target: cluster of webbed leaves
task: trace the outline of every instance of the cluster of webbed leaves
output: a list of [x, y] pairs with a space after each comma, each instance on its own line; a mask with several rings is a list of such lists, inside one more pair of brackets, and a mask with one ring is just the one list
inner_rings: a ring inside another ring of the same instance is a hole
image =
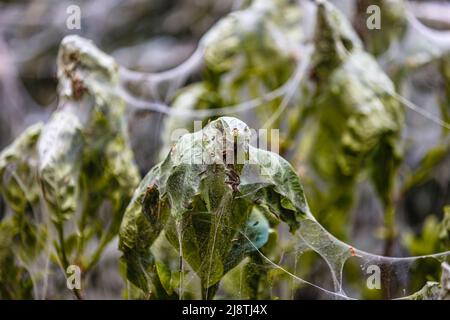
[[[374, 3], [380, 6], [383, 17], [388, 17], [390, 25], [395, 26], [382, 32], [370, 31], [363, 35], [364, 42], [369, 51], [378, 55], [388, 73], [394, 81], [397, 88], [401, 89], [408, 82], [408, 77], [421, 70], [433, 67], [436, 73], [435, 77], [442, 84], [437, 88], [436, 111], [443, 123], [448, 124], [450, 119], [450, 36], [449, 32], [432, 29], [422, 24], [406, 10], [406, 1], [379, 0]], [[404, 188], [404, 192], [428, 180], [435, 169], [440, 165], [447, 165], [450, 154], [450, 145], [448, 133], [448, 128], [442, 127], [442, 133], [440, 141], [423, 155], [421, 161], [406, 180]], [[363, 16], [362, 11], [358, 15]]]
[[[124, 103], [114, 90], [118, 83], [117, 66], [111, 58], [100, 51], [90, 42], [75, 36], [63, 39], [58, 58], [58, 72], [61, 103], [47, 123], [31, 126], [0, 154], [0, 191], [13, 213], [2, 221], [0, 228], [10, 230], [2, 235], [14, 243], [13, 251], [1, 255], [0, 268], [4, 273], [14, 256], [29, 265], [33, 263], [33, 257], [40, 254], [51, 254], [55, 261], [65, 269], [70, 264], [76, 264], [87, 272], [97, 263], [104, 248], [117, 233], [124, 210], [140, 178], [128, 140]], [[99, 214], [100, 210], [106, 210], [108, 216], [105, 220]], [[94, 244], [95, 250], [89, 253], [86, 246]], [[6, 280], [16, 283], [12, 273]]]
[[[315, 47], [307, 86], [303, 86], [298, 90], [306, 93], [304, 101], [296, 101], [298, 118], [292, 120], [293, 133], [289, 133], [287, 142], [288, 148], [298, 148], [297, 156], [303, 168], [303, 179], [313, 211], [331, 232], [341, 238], [346, 238], [346, 228], [358, 181], [366, 176], [370, 179], [384, 207], [386, 214], [386, 238], [391, 239], [395, 236], [393, 224], [395, 177], [402, 158], [401, 132], [404, 120], [403, 108], [395, 98], [395, 86], [371, 55], [364, 50], [363, 44], [347, 19], [327, 1], [322, 1], [317, 8], [314, 43]], [[260, 60], [259, 51], [248, 54], [243, 54], [252, 40], [238, 41], [246, 35], [239, 23], [239, 17], [254, 14], [263, 2], [255, 1], [248, 8], [232, 14], [215, 26], [203, 40], [205, 68], [203, 82], [183, 88], [173, 103], [174, 109], [193, 110], [214, 109], [259, 96], [264, 92], [249, 90], [252, 79], [253, 69], [240, 68], [244, 64], [264, 68], [264, 73], [277, 74], [279, 69], [271, 62], [277, 60], [278, 55], [275, 50], [269, 60]], [[143, 214], [127, 214], [147, 227], [140, 230], [152, 241], [143, 241], [147, 246], [137, 246], [137, 242], [130, 241], [130, 245], [122, 246], [130, 280], [146, 293], [153, 292], [157, 297], [174, 294], [173, 283], [181, 284], [173, 279], [174, 270], [180, 271], [179, 278], [184, 277], [181, 266], [172, 266], [171, 273], [161, 266], [150, 246], [156, 239], [165, 238], [184, 257], [186, 252], [180, 240], [184, 224], [172, 222], [171, 207], [175, 198], [167, 195], [167, 181], [162, 193], [155, 177], [162, 173], [154, 168], [135, 197], [137, 207], [134, 212], [145, 211], [145, 203], [151, 199], [167, 199], [158, 203], [163, 220], [169, 223], [151, 226]], [[224, 273], [227, 254], [222, 254], [224, 261], [220, 262], [211, 256], [209, 237], [200, 251], [208, 253], [197, 260], [191, 257], [185, 259], [201, 279], [204, 297], [210, 297], [218, 282], [210, 282], [211, 278], [219, 279]], [[388, 46], [384, 41], [391, 41], [404, 32], [406, 20], [401, 9], [395, 1], [381, 1], [386, 15], [396, 26], [389, 34], [378, 33], [373, 45], [373, 52], [385, 50]], [[163, 139], [166, 147], [171, 148], [167, 140], [174, 129], [191, 127], [186, 121], [175, 117], [167, 119]], [[263, 104], [263, 108], [254, 111], [257, 115], [267, 120], [266, 112], [279, 104], [279, 100], [274, 100], [274, 104]], [[276, 47], [277, 41], [283, 37], [258, 37], [258, 41], [268, 47]], [[201, 262], [202, 257], [210, 257], [209, 264], [219, 270], [215, 278], [210, 269]], [[127, 229], [138, 235], [139, 226], [137, 222]], [[284, 38], [298, 43], [306, 39], [288, 36]], [[261, 22], [257, 34], [267, 34]], [[264, 88], [274, 89], [283, 85], [281, 81], [275, 86]], [[299, 145], [294, 145], [297, 136], [301, 138]], [[187, 239], [194, 238], [191, 232], [187, 232]], [[236, 74], [244, 78], [238, 83]], [[292, 70], [294, 60], [288, 60]], [[414, 58], [421, 57], [419, 49]], [[295, 15], [299, 23], [302, 15]], [[286, 81], [293, 73], [286, 73]], [[140, 257], [135, 255], [136, 251], [143, 253]], [[271, 1], [266, 1], [264, 6], [270, 6]], [[135, 245], [140, 250], [130, 250]], [[251, 94], [235, 94], [247, 91]], [[191, 208], [190, 201], [185, 209]], [[269, 15], [263, 19], [270, 21]], [[265, 78], [262, 73], [258, 79]], [[167, 225], [172, 231], [165, 230]]]
[[[381, 8], [381, 14], [383, 18], [383, 24], [390, 25], [390, 29], [376, 30], [366, 30], [361, 33], [366, 48], [372, 53], [377, 55], [400, 92], [410, 86], [415, 89], [412, 84], [414, 75], [422, 71], [433, 70], [433, 78], [437, 84], [432, 91], [436, 97], [430, 104], [433, 109], [431, 113], [442, 122], [434, 125], [441, 125], [441, 135], [420, 157], [419, 161], [411, 166], [407, 171], [401, 190], [407, 198], [408, 192], [426, 186], [429, 182], [438, 180], [441, 173], [450, 163], [450, 140], [448, 128], [450, 109], [450, 36], [448, 32], [430, 28], [420, 22], [407, 10], [407, 2], [403, 0], [396, 1], [386, 0], [372, 1]], [[407, 235], [405, 243], [412, 254], [424, 253], [428, 249], [447, 249], [449, 244], [439, 229], [439, 224], [435, 216], [430, 216], [425, 220], [421, 236], [415, 237]], [[364, 7], [368, 1], [361, 0], [359, 10], [357, 10], [356, 19], [361, 21], [367, 17]], [[410, 144], [411, 149], [418, 148], [421, 142], [410, 141], [406, 140], [406, 144]], [[423, 104], [419, 108], [425, 107], [427, 103]], [[421, 128], [410, 128], [415, 131]], [[444, 218], [443, 225], [448, 218]], [[362, 28], [357, 31], [365, 30]]]
[[[329, 217], [333, 215], [341, 217], [340, 222], [345, 222], [344, 218], [351, 207], [356, 181], [363, 174], [368, 175], [385, 207], [386, 212], [392, 212], [392, 194], [396, 171], [401, 159], [401, 148], [399, 138], [403, 122], [403, 110], [399, 104], [392, 96], [394, 85], [381, 69], [372, 56], [364, 51], [362, 44], [351, 25], [341, 12], [326, 1], [318, 5], [315, 38], [315, 50], [312, 62], [310, 80], [316, 85], [311, 94], [311, 101], [306, 103], [300, 119], [303, 126], [299, 133], [303, 133], [298, 150], [305, 173], [304, 184], [308, 191], [311, 208], [320, 218], [324, 214]], [[333, 233], [345, 238], [344, 227], [334, 220], [332, 225], [324, 224]]]
[[[160, 299], [175, 298], [199, 298], [199, 291], [206, 300], [214, 297], [223, 281], [228, 287], [244, 289], [249, 298], [261, 298], [264, 294], [260, 288], [275, 279], [281, 278], [287, 271], [267, 263], [267, 253], [274, 250], [274, 240], [277, 252], [281, 250], [280, 242], [270, 238], [279, 222], [283, 221], [288, 225], [293, 238], [306, 245], [303, 250], [312, 250], [318, 253], [329, 265], [337, 293], [342, 291], [342, 269], [347, 259], [357, 256], [369, 263], [390, 263], [388, 258], [357, 251], [350, 246], [339, 241], [329, 233], [315, 220], [310, 211], [298, 177], [289, 163], [278, 155], [252, 146], [251, 130], [239, 119], [228, 117], [222, 117], [211, 122], [202, 130], [182, 136], [163, 161], [150, 170], [137, 189], [126, 211], [121, 225], [119, 243], [127, 278], [132, 284], [133, 297]], [[414, 299], [428, 292], [436, 294], [428, 298], [441, 299], [441, 284], [429, 283], [431, 290], [425, 288], [414, 295], [405, 298]], [[442, 237], [448, 237], [448, 222], [443, 222], [440, 233]], [[344, 295], [328, 292], [333, 297], [349, 298]], [[444, 252], [449, 246], [444, 243]], [[198, 286], [192, 287], [194, 282], [198, 282]], [[241, 273], [236, 278], [236, 271]], [[448, 252], [441, 255], [445, 258]]]
[[[320, 217], [327, 208], [327, 216], [335, 215], [345, 217], [351, 209], [355, 184], [358, 178], [363, 174], [369, 175], [389, 217], [392, 213], [392, 196], [395, 173], [401, 159], [401, 146], [399, 138], [403, 122], [403, 110], [392, 96], [395, 87], [370, 54], [365, 52], [361, 41], [348, 20], [332, 5], [326, 1], [318, 5], [314, 39], [315, 51], [309, 66], [310, 76], [306, 85], [301, 85], [298, 90], [305, 93], [303, 100], [291, 103], [296, 107], [289, 110], [288, 129], [279, 121], [274, 124], [281, 128], [281, 151], [283, 155], [295, 148], [298, 152], [295, 157], [301, 159], [301, 166], [306, 167], [305, 186], [311, 194], [311, 206]], [[212, 109], [263, 96], [265, 92], [279, 88], [289, 80], [296, 65], [296, 59], [289, 49], [301, 58], [302, 52], [297, 50], [306, 39], [305, 35], [292, 33], [291, 29], [299, 30], [305, 14], [310, 14], [298, 6], [293, 6], [283, 1], [253, 1], [248, 8], [233, 13], [223, 19], [207, 33], [203, 39], [205, 70], [202, 82], [191, 85], [181, 90], [173, 103], [173, 108], [187, 110]], [[166, 154], [173, 141], [169, 141], [175, 129], [184, 128], [192, 129], [192, 119], [171, 117], [165, 123], [165, 129], [162, 135], [165, 146], [161, 155]], [[259, 117], [266, 120], [280, 103], [280, 99], [275, 99], [255, 109], [254, 113]], [[327, 225], [334, 234], [345, 237], [343, 217], [340, 222]], [[299, 136], [303, 137], [298, 145], [296, 141]]]
[[[399, 89], [407, 78], [407, 76], [424, 67], [434, 64], [443, 84], [442, 89], [443, 93], [438, 98], [440, 105], [441, 117], [447, 124], [449, 119], [450, 75], [450, 36], [449, 32], [432, 29], [422, 24], [408, 12], [407, 5], [405, 0], [394, 1], [390, 0], [378, 0], [373, 2], [380, 7], [383, 18], [388, 20], [383, 22], [391, 27], [387, 30], [382, 31], [371, 30], [362, 35], [365, 46], [369, 52], [378, 56]], [[361, 16], [366, 14], [361, 12], [366, 4], [367, 0], [361, 0], [360, 3], [361, 10], [357, 10], [356, 20], [361, 20]]]
[[[154, 297], [176, 296], [177, 292], [166, 283], [169, 279], [154, 254], [152, 245], [158, 237], [162, 237], [179, 253], [181, 265], [170, 273], [179, 272], [184, 275], [183, 263], [187, 263], [200, 279], [203, 298], [212, 298], [223, 276], [246, 257], [265, 246], [268, 241], [270, 228], [280, 220], [286, 222], [293, 233], [299, 226], [299, 222], [310, 214], [298, 177], [289, 163], [276, 154], [253, 147], [250, 143], [251, 137], [249, 128], [237, 118], [222, 117], [211, 122], [200, 131], [182, 136], [165, 158], [148, 173], [137, 189], [125, 213], [120, 231], [120, 247], [126, 267], [128, 280], [147, 294]], [[257, 293], [258, 282], [252, 281], [253, 292]], [[182, 288], [184, 283], [175, 282]]]
[[[30, 127], [0, 155], [0, 189], [13, 214], [0, 222], [0, 297], [31, 297], [33, 274], [27, 269], [41, 252], [49, 253], [48, 244], [55, 245], [55, 260], [64, 267], [73, 262], [88, 270], [96, 264], [104, 248], [120, 229], [120, 244], [128, 280], [146, 296], [157, 298], [191, 297], [184, 292], [189, 271], [195, 273], [199, 280], [202, 298], [213, 298], [226, 274], [247, 259], [253, 261], [247, 265], [250, 276], [245, 279], [251, 298], [257, 298], [265, 270], [260, 252], [268, 249], [273, 229], [281, 220], [287, 223], [293, 234], [304, 218], [312, 218], [297, 175], [287, 161], [275, 154], [252, 147], [249, 127], [235, 118], [218, 118], [201, 131], [183, 136], [141, 182], [133, 196], [132, 192], [139, 183], [139, 177], [128, 142], [124, 115], [125, 105], [118, 94], [117, 64], [89, 42], [76, 37], [69, 37], [63, 42], [58, 61], [62, 104], [47, 123]], [[399, 136], [403, 121], [402, 108], [392, 97], [394, 86], [372, 57], [364, 51], [361, 42], [344, 16], [326, 1], [318, 4], [314, 56], [310, 68], [309, 86], [300, 89], [307, 92], [305, 102], [298, 103], [299, 117], [294, 135], [301, 134], [298, 153], [301, 157], [311, 204], [316, 214], [333, 216], [332, 224], [324, 223], [328, 229], [343, 238], [344, 216], [348, 214], [358, 178], [365, 174], [370, 178], [391, 220], [393, 211], [392, 198], [395, 173], [401, 158]], [[292, 75], [296, 60], [291, 42], [300, 42], [301, 36], [296, 32], [301, 13], [286, 1], [255, 0], [248, 8], [231, 14], [218, 23], [202, 40], [205, 68], [203, 81], [184, 88], [174, 102], [173, 108], [187, 110], [215, 109], [253, 98], [258, 98], [286, 83]], [[433, 251], [448, 250], [448, 216], [441, 225], [429, 224], [422, 238], [410, 239], [412, 249], [433, 241]], [[347, 246], [337, 246], [324, 231], [312, 232], [320, 225], [304, 223], [301, 229], [304, 238], [326, 246], [315, 251], [348, 257], [352, 253]], [[186, 121], [169, 117], [164, 135], [167, 139], [175, 128], [190, 128]], [[264, 104], [259, 116], [264, 119], [278, 106], [279, 100]], [[168, 251], [179, 264], [167, 263], [161, 248]], [[98, 213], [105, 210], [110, 214], [108, 228]], [[384, 48], [384, 37], [376, 40], [375, 48]], [[443, 75], [449, 79], [448, 64], [443, 63]], [[97, 245], [94, 251], [86, 252], [91, 241]], [[397, 11], [386, 18], [396, 20]]]
[[[421, 69], [434, 65], [442, 83], [442, 92], [438, 97], [442, 120], [447, 123], [449, 119], [450, 76], [450, 36], [448, 32], [430, 28], [419, 21], [409, 12], [406, 0], [379, 0], [373, 1], [359, 0], [354, 20], [361, 22], [366, 19], [366, 9], [369, 2], [376, 5], [380, 8], [384, 24], [391, 26], [382, 30], [370, 30], [362, 27], [358, 29], [367, 50], [377, 56], [390, 76], [394, 81], [397, 88], [401, 90], [408, 76]], [[436, 153], [435, 149], [430, 151]], [[444, 128], [445, 132], [449, 130]]]
[[[241, 10], [233, 12], [223, 18], [206, 33], [200, 44], [203, 50], [204, 67], [202, 81], [191, 84], [180, 90], [172, 104], [173, 110], [192, 110], [213, 109], [234, 105], [242, 101], [259, 98], [265, 94], [278, 88], [287, 82], [295, 67], [296, 44], [303, 37], [299, 25], [301, 14], [298, 6], [285, 0], [268, 1], [264, 0], [255, 0], [247, 7]], [[174, 129], [185, 128], [193, 131], [192, 119], [174, 117], [166, 119], [162, 136], [165, 147], [162, 153], [163, 157], [173, 141], [168, 141]], [[279, 99], [265, 102], [255, 116], [266, 120], [279, 104]], [[208, 118], [202, 120], [206, 123]]]
[[39, 201], [39, 188], [35, 176], [37, 161], [35, 149], [38, 138], [42, 129], [42, 124], [38, 124], [29, 128], [20, 136], [16, 139], [12, 145], [3, 151], [0, 157], [0, 173], [1, 181], [0, 190], [5, 200], [10, 206], [14, 214], [10, 217], [5, 217], [0, 223], [0, 299], [29, 299], [33, 297], [33, 286], [30, 274], [24, 266], [33, 262], [44, 248], [47, 236], [46, 227], [40, 223], [33, 209]]

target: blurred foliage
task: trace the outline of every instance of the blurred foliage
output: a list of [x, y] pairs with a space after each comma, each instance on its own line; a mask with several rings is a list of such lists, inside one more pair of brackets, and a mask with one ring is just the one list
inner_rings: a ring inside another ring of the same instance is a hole
[[[341, 270], [349, 257], [360, 257], [369, 263], [372, 256], [335, 239], [359, 241], [358, 232], [364, 235], [364, 246], [386, 255], [429, 255], [449, 250], [449, 202], [450, 37], [448, 33], [431, 29], [414, 18], [406, 1], [376, 0], [356, 0], [350, 3], [353, 10], [338, 9], [339, 1], [299, 2], [286, 0], [220, 1], [132, 1], [79, 2], [87, 16], [83, 18], [84, 36], [101, 45], [111, 56], [98, 49], [91, 41], [74, 35], [63, 38], [57, 54], [57, 87], [52, 75], [57, 46], [66, 32], [62, 21], [53, 21], [51, 16], [68, 3], [2, 4], [0, 52], [4, 67], [0, 68], [0, 145], [9, 145], [0, 153], [0, 192], [7, 207], [0, 198], [0, 299], [45, 298], [48, 279], [74, 263], [83, 271], [83, 291], [72, 291], [79, 298], [90, 291], [98, 262], [119, 233], [119, 248], [122, 253], [120, 271], [130, 283], [124, 293], [126, 298], [220, 298], [225, 297], [266, 298], [343, 298]], [[406, 288], [424, 288], [407, 299], [448, 299], [448, 265], [440, 267], [433, 262], [421, 259]], [[227, 164], [202, 165], [203, 152], [219, 162], [224, 156], [219, 140], [213, 140], [215, 129], [245, 141], [230, 148], [256, 152], [257, 161], [251, 165]], [[258, 138], [255, 146], [249, 143], [251, 131], [241, 120], [220, 115], [236, 116], [257, 128], [280, 130], [280, 156], [264, 151]], [[384, 28], [370, 31], [366, 26], [368, 5], [379, 5]], [[194, 129], [193, 120], [201, 120], [206, 129], [174, 139], [175, 129]], [[383, 282], [383, 293], [361, 290], [360, 297], [380, 298], [393, 287]], [[395, 259], [379, 257], [384, 271], [396, 273]], [[67, 288], [59, 288], [57, 279], [51, 285], [52, 297], [63, 297]], [[180, 66], [165, 72], [157, 72], [184, 61], [198, 41], [198, 50]], [[35, 19], [18, 26], [14, 23], [23, 14]], [[358, 283], [355, 268], [348, 268], [352, 285]], [[296, 277], [309, 278], [320, 285], [318, 289]], [[155, 117], [155, 111], [165, 114], [164, 120]], [[149, 172], [139, 185], [140, 172]], [[141, 73], [126, 68], [147, 70], [153, 73]], [[266, 167], [271, 161], [280, 164], [274, 168]], [[186, 159], [197, 161], [195, 165], [186, 165]], [[328, 269], [331, 279], [321, 279]], [[366, 181], [370, 191], [360, 188]], [[35, 83], [36, 73], [43, 77]], [[437, 221], [443, 209], [442, 223]], [[104, 10], [93, 10], [104, 4]]]
[[[132, 191], [140, 179], [129, 145], [124, 115], [125, 105], [113, 91], [117, 78], [113, 61], [88, 42], [75, 37], [65, 39], [61, 48], [59, 63], [60, 67], [61, 105], [46, 124], [34, 125], [26, 131], [9, 147], [3, 151], [0, 157], [0, 173], [1, 189], [5, 199], [14, 211], [12, 218], [4, 220], [5, 228], [17, 228], [18, 237], [12, 237], [19, 247], [11, 252], [20, 256], [24, 265], [33, 264], [33, 257], [42, 253], [50, 255], [65, 269], [71, 264], [78, 264], [86, 273], [94, 267], [106, 246], [116, 235], [126, 205], [131, 197]], [[106, 203], [109, 207], [109, 219], [104, 220], [98, 213]], [[37, 214], [44, 206], [49, 211], [49, 217], [43, 213]], [[88, 251], [86, 246], [96, 243], [95, 250]], [[110, 91], [103, 90], [105, 84], [110, 87]], [[40, 233], [49, 235], [47, 241]], [[21, 250], [27, 250], [22, 258]], [[81, 74], [88, 69], [89, 75]], [[15, 223], [8, 227], [7, 223]]]
[[309, 197], [312, 209], [319, 218], [326, 216], [335, 218], [324, 226], [341, 238], [346, 238], [345, 227], [348, 223], [347, 216], [353, 202], [353, 196], [357, 179], [364, 172], [369, 176], [385, 208], [388, 228], [392, 229], [392, 215], [394, 210], [392, 200], [396, 172], [402, 156], [400, 134], [403, 124], [403, 111], [397, 101], [391, 97], [394, 87], [390, 80], [378, 66], [373, 58], [363, 51], [362, 44], [343, 15], [331, 5], [324, 3], [318, 7], [318, 23], [315, 35], [316, 52], [313, 58], [312, 77], [316, 87], [310, 104], [303, 106], [305, 115], [300, 121], [305, 124], [300, 131], [304, 135], [297, 150], [306, 168], [306, 188], [310, 190]]
[[[258, 0], [253, 2], [247, 8], [233, 12], [223, 18], [203, 36], [200, 44], [203, 48], [204, 54], [204, 65], [202, 82], [192, 84], [180, 90], [175, 98], [172, 106], [173, 110], [196, 110], [222, 108], [234, 105], [243, 100], [256, 99], [282, 86], [289, 79], [295, 66], [295, 55], [297, 49], [294, 44], [300, 40], [302, 36], [299, 26], [299, 20], [302, 14], [298, 6], [285, 0], [268, 1]], [[176, 129], [185, 128], [191, 131], [193, 127], [193, 122], [191, 118], [170, 117], [165, 120], [164, 129], [162, 133], [163, 148], [161, 158], [165, 157], [171, 142], [172, 132]], [[277, 109], [280, 99], [266, 102], [258, 108], [257, 116], [261, 119], [266, 119]], [[209, 118], [199, 119], [206, 123]]]
[[442, 221], [438, 223], [436, 216], [430, 215], [425, 221], [420, 235], [406, 234], [404, 240], [412, 255], [422, 255], [427, 254], [430, 252], [439, 252], [447, 250], [450, 246], [450, 207], [448, 206], [444, 208], [444, 217]]

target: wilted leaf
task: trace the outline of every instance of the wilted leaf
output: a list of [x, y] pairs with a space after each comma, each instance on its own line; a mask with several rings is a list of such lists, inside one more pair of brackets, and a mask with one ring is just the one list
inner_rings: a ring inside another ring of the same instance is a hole
[[[298, 228], [300, 219], [310, 215], [299, 180], [292, 168], [285, 160], [275, 154], [250, 146], [250, 129], [242, 122], [234, 118], [224, 117], [212, 122], [202, 130], [191, 134], [184, 135], [173, 148], [165, 160], [153, 168], [141, 183], [125, 214], [120, 233], [120, 247], [124, 254], [124, 259], [134, 272], [137, 256], [127, 257], [128, 248], [142, 248], [142, 257], [149, 254], [150, 248], [158, 233], [163, 229], [168, 240], [201, 279], [205, 297], [210, 297], [217, 284], [227, 271], [235, 266], [247, 255], [264, 245], [268, 238], [269, 225], [265, 217], [259, 212], [253, 210], [258, 208], [271, 210], [276, 217], [288, 223], [292, 231]], [[226, 161], [224, 150], [234, 150], [245, 161], [238, 163], [235, 156], [231, 162]], [[144, 278], [145, 272], [141, 272], [140, 278]]]

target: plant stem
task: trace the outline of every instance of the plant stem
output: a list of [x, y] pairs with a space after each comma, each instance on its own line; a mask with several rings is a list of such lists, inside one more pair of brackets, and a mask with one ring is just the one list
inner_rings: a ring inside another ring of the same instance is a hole
[[[64, 230], [63, 226], [60, 222], [56, 227], [57, 227], [58, 236], [60, 245], [60, 256], [64, 271], [65, 274], [69, 265], [65, 248], [64, 234]], [[72, 291], [78, 300], [82, 300], [83, 299], [79, 290], [73, 287]]]
[[392, 256], [392, 253], [395, 242], [396, 235], [395, 220], [395, 211], [392, 203], [390, 203], [387, 208], [386, 210], [385, 217], [385, 233], [386, 231], [385, 240], [384, 252], [383, 255], [386, 256]]

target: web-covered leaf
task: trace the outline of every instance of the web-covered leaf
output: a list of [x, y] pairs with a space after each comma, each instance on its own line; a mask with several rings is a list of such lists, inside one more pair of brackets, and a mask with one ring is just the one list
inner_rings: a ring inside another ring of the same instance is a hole
[[[304, 134], [298, 152], [306, 169], [305, 185], [307, 189], [311, 190], [309, 199], [314, 212], [320, 216], [327, 208], [331, 208], [332, 212], [327, 209], [329, 215], [336, 214], [342, 217], [341, 222], [351, 207], [356, 180], [363, 173], [369, 174], [374, 185], [387, 211], [391, 211], [392, 195], [395, 173], [401, 158], [400, 134], [403, 122], [403, 112], [398, 102], [389, 95], [394, 89], [393, 84], [370, 55], [364, 52], [360, 41], [350, 24], [338, 10], [326, 1], [318, 6], [315, 39], [316, 50], [313, 61], [312, 74], [312, 81], [316, 83], [312, 103], [306, 106], [305, 117], [301, 122], [306, 124], [301, 130]], [[327, 225], [331, 232], [343, 237], [342, 225]], [[316, 182], [312, 182], [312, 176]]]
[[3, 195], [5, 200], [14, 212], [18, 214], [22, 214], [30, 207], [34, 205], [38, 202], [39, 194], [39, 189], [36, 183], [37, 158], [35, 152], [36, 143], [41, 133], [42, 125], [40, 123], [30, 127], [24, 132], [7, 148], [2, 151], [0, 158], [0, 190]]
[[[125, 104], [118, 94], [118, 81], [117, 66], [113, 59], [99, 50], [91, 42], [76, 36], [71, 36], [63, 39], [58, 58], [58, 68], [60, 99], [61, 103], [47, 123], [35, 125], [26, 130], [12, 145], [3, 151], [0, 157], [1, 191], [15, 213], [13, 220], [21, 234], [31, 228], [30, 234], [39, 239], [40, 247], [34, 247], [34, 256], [28, 251], [28, 261], [32, 266], [33, 258], [43, 250], [48, 254], [51, 250], [48, 246], [53, 243], [58, 262], [65, 268], [71, 263], [77, 263], [86, 271], [90, 270], [98, 261], [105, 247], [117, 234], [124, 210], [140, 178], [129, 143], [125, 113]], [[105, 218], [98, 213], [108, 207], [109, 212]], [[34, 216], [39, 212], [40, 219], [31, 221], [29, 216]], [[47, 225], [47, 215], [50, 219], [53, 225]], [[49, 212], [41, 212], [41, 208], [45, 208]], [[46, 242], [47, 233], [50, 240]]]
[[[234, 105], [242, 101], [259, 98], [270, 92], [279, 88], [288, 81], [295, 67], [299, 41], [303, 36], [299, 23], [302, 13], [297, 5], [284, 0], [278, 1], [272, 1], [256, 0], [244, 9], [233, 12], [223, 18], [206, 33], [202, 39], [200, 45], [203, 50], [204, 67], [202, 81], [188, 86], [179, 91], [172, 104], [174, 112], [178, 110], [185, 111], [192, 110], [216, 109]], [[174, 129], [186, 128], [190, 131], [194, 130], [192, 123], [195, 119], [207, 122], [208, 117], [197, 119], [193, 110], [193, 117], [171, 117], [165, 120], [162, 136], [164, 146], [161, 154], [163, 158], [168, 151], [167, 147], [173, 143], [170, 139]], [[257, 116], [262, 119], [268, 118], [278, 105], [279, 99], [271, 101], [265, 101], [258, 109]]]
[[[269, 222], [262, 212], [272, 215], [272, 219], [286, 221], [293, 233], [299, 226], [299, 220], [310, 214], [299, 180], [292, 168], [285, 160], [275, 154], [249, 146], [250, 130], [244, 123], [234, 118], [223, 117], [210, 123], [203, 130], [184, 135], [172, 149], [164, 161], [154, 167], [141, 182], [125, 214], [120, 233], [120, 248], [124, 254], [124, 260], [128, 268], [128, 279], [145, 291], [148, 290], [148, 285], [136, 279], [145, 279], [146, 268], [140, 269], [133, 267], [150, 254], [151, 246], [157, 235], [163, 230], [168, 241], [178, 252], [181, 258], [188, 263], [201, 280], [204, 298], [212, 297], [221, 278], [247, 255], [265, 244], [268, 238]], [[226, 155], [229, 150], [237, 157], [227, 161]], [[257, 207], [263, 211], [254, 211]], [[133, 257], [127, 252], [134, 252]], [[250, 238], [252, 245], [247, 244]]]
[[18, 260], [16, 250], [17, 248], [14, 244], [13, 240], [19, 231], [15, 223], [9, 219], [0, 222], [0, 299], [32, 299], [33, 295], [33, 283], [30, 274]]

